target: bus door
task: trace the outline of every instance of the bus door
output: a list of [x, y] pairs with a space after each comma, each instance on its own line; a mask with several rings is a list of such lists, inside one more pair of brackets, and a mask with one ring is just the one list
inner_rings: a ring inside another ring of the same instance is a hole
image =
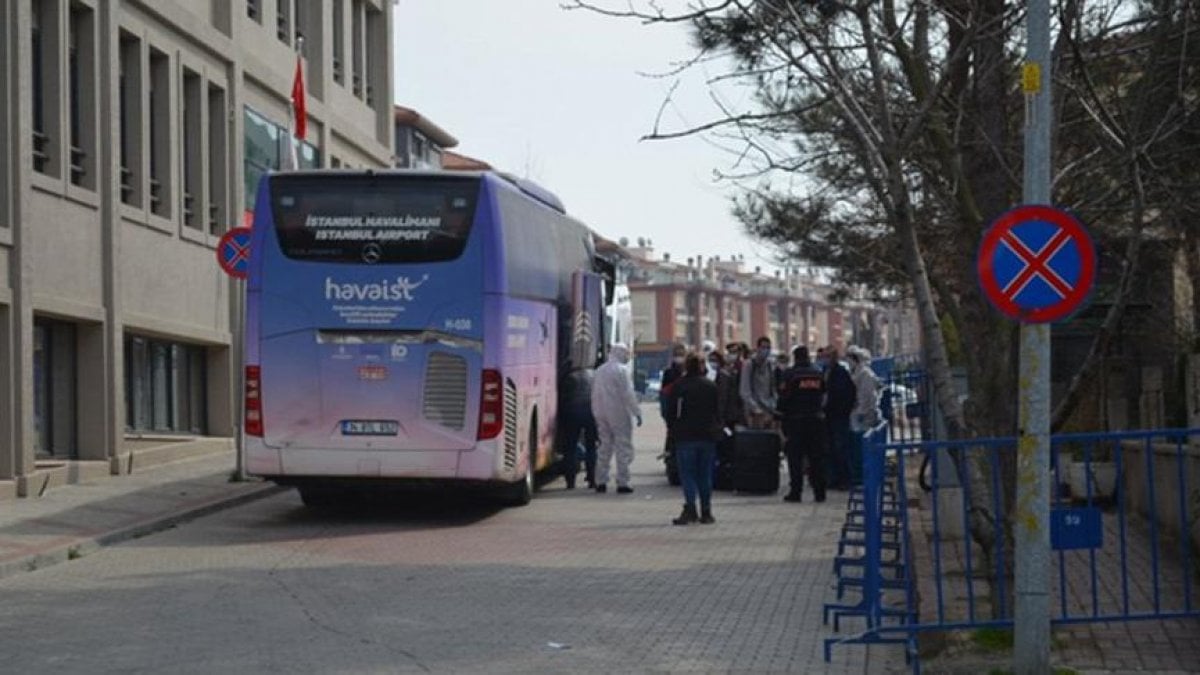
[[572, 277], [571, 331], [568, 344], [570, 362], [573, 368], [595, 368], [606, 347], [602, 341], [605, 334], [604, 289], [604, 278], [596, 273], [584, 271], [575, 271]]

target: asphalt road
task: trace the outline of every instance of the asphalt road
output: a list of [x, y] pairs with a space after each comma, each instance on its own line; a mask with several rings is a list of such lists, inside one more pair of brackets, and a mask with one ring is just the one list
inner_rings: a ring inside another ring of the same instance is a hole
[[778, 497], [748, 497], [718, 493], [715, 526], [669, 526], [681, 503], [677, 490], [667, 485], [653, 456], [661, 431], [653, 419], [638, 434], [633, 495], [566, 490], [561, 480], [546, 485], [530, 507], [503, 509], [481, 499], [414, 497], [375, 501], [346, 513], [322, 514], [305, 510], [294, 491], [226, 511], [63, 564], [0, 582], [0, 671], [18, 673], [81, 672], [243, 673], [248, 672], [882, 672], [903, 668], [898, 648], [873, 648], [838, 648], [833, 665], [822, 662], [821, 604], [832, 599], [831, 557], [845, 497], [837, 492], [828, 504], [783, 504]]

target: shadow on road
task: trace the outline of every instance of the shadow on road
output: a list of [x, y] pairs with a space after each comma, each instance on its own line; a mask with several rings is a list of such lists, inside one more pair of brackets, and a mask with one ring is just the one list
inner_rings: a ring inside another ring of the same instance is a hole
[[361, 526], [382, 526], [394, 530], [431, 530], [471, 526], [494, 516], [505, 508], [495, 498], [485, 494], [392, 490], [381, 489], [348, 494], [340, 504], [331, 508], [314, 509], [297, 504], [297, 508], [279, 514], [282, 521], [300, 524], [339, 524]]

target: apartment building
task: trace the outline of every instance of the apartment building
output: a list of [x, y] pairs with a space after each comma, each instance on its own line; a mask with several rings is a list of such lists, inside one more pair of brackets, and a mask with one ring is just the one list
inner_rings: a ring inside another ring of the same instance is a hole
[[836, 299], [834, 289], [816, 275], [796, 268], [766, 274], [759, 268], [750, 270], [742, 259], [698, 256], [677, 262], [667, 252], [656, 258], [652, 247], [642, 240], [633, 246], [622, 240], [627, 252], [626, 266], [633, 306], [634, 331], [636, 338], [636, 370], [643, 378], [662, 368], [673, 344], [680, 343], [695, 347], [709, 341], [721, 346], [733, 342], [754, 343], [760, 336], [768, 336], [777, 350], [785, 352], [798, 345], [818, 346], [833, 345], [841, 349], [852, 344], [866, 347], [877, 353], [895, 354], [918, 349], [914, 331], [905, 329], [915, 318], [901, 307], [886, 306], [860, 299]]
[[214, 248], [223, 231], [242, 223], [254, 205], [254, 190], [262, 173], [280, 167], [289, 149], [289, 103], [298, 51], [303, 53], [307, 92], [308, 136], [296, 149], [303, 167], [390, 167], [393, 153], [391, 0], [0, 0], [0, 269], [0, 497], [34, 494], [55, 483], [102, 474], [119, 474], [147, 464], [232, 447], [240, 403], [233, 329], [240, 307], [240, 288], [217, 268]]
[[394, 161], [396, 167], [433, 170], [443, 168], [445, 151], [458, 145], [457, 139], [415, 109], [395, 104], [394, 109], [395, 130], [394, 135]]

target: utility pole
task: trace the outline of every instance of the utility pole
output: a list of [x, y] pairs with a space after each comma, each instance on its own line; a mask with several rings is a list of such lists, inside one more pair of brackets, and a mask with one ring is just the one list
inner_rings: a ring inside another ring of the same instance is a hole
[[[1040, 675], [1050, 672], [1050, 587], [1049, 580], [1050, 543], [1049, 494], [1050, 440], [1050, 323], [1023, 323], [1020, 330], [1017, 490], [1016, 516], [1014, 525], [1015, 549], [1014, 672], [1020, 675]], [[1050, 204], [1051, 130], [1051, 112], [1050, 13], [1049, 0], [1029, 0], [1027, 7], [1027, 55], [1022, 74], [1026, 105], [1023, 196], [1025, 204]]]

